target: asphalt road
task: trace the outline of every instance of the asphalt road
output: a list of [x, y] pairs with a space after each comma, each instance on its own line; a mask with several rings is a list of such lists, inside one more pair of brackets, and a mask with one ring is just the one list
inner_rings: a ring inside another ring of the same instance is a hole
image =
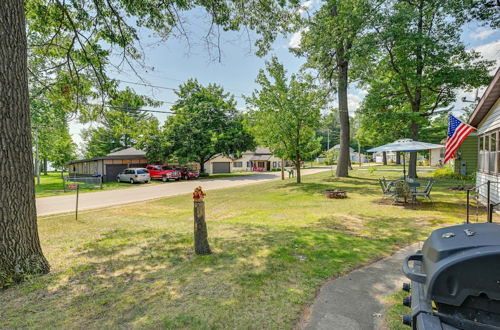
[[[223, 178], [200, 180], [173, 182], [155, 185], [139, 185], [133, 188], [94, 192], [80, 194], [79, 199], [79, 210], [87, 210], [137, 202], [164, 197], [173, 196], [183, 194], [192, 193], [195, 187], [201, 185], [205, 191], [216, 189], [226, 188], [280, 179], [280, 172], [269, 172], [260, 174]], [[74, 212], [76, 195], [66, 195], [36, 198], [37, 215], [42, 216], [70, 212]], [[330, 168], [319, 168], [307, 169], [300, 171], [304, 175], [312, 174], [331, 169]]]

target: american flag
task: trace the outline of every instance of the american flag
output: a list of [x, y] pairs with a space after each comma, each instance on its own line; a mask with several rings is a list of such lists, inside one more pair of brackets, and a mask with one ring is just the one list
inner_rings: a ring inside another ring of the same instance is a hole
[[445, 150], [444, 163], [449, 162], [447, 161], [455, 157], [456, 151], [465, 139], [475, 128], [461, 121], [450, 114], [449, 117], [448, 134], [448, 138], [445, 146]]

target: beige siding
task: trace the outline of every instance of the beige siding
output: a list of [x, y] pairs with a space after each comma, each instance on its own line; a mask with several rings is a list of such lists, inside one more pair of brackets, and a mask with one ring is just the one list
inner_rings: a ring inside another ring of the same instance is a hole
[[[488, 180], [491, 182], [490, 191], [490, 198], [491, 202], [496, 204], [500, 202], [500, 191], [499, 176], [485, 173], [478, 171], [476, 177], [476, 185], [480, 186], [479, 190], [481, 201], [486, 202], [487, 191], [487, 187], [486, 183]], [[500, 129], [500, 98], [491, 108], [488, 113], [478, 126], [478, 135], [480, 135], [496, 129]]]
[[487, 116], [485, 116], [485, 117], [478, 126], [478, 134], [482, 134], [487, 132], [491, 130], [498, 129], [500, 128], [500, 98], [492, 107], [489, 111]]

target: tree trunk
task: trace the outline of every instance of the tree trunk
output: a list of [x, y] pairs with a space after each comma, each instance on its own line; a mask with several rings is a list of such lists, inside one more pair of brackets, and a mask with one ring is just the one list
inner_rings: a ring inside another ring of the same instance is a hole
[[401, 154], [398, 150], [398, 152], [396, 152], [396, 159], [395, 163], [398, 165], [402, 164], [401, 163]]
[[[336, 175], [338, 177], [347, 177], [350, 164], [349, 143], [350, 145], [350, 135], [348, 107], [348, 97], [347, 93], [348, 83], [348, 61], [341, 60], [339, 64], [338, 91], [339, 116], [340, 122], [340, 150], [337, 164]], [[336, 54], [342, 59], [343, 57], [343, 52]]]
[[282, 157], [281, 162], [281, 179], [284, 180], [285, 180], [284, 167], [284, 160]]
[[199, 255], [207, 255], [212, 253], [208, 241], [208, 235], [206, 223], [205, 218], [205, 206], [203, 200], [194, 200], [194, 237], [195, 253]]
[[[417, 152], [410, 152], [410, 157], [408, 169], [408, 176], [411, 178], [417, 178], [417, 173], [416, 169], [417, 165]], [[411, 138], [416, 141], [418, 141], [419, 136], [418, 132], [419, 130], [419, 126], [417, 122], [413, 121], [411, 123]]]
[[48, 161], [46, 157], [45, 156], [43, 160], [44, 164], [43, 162], [44, 166], [43, 164], [44, 167], [43, 168], [44, 176], [47, 176], [48, 175], [47, 171], [48, 173]]
[[200, 174], [203, 173], [205, 173], [205, 169], [204, 164], [205, 166], [205, 162], [206, 161], [202, 160], [199, 162], [200, 168]]
[[296, 159], [295, 163], [296, 167], [296, 181], [297, 183], [301, 183], [301, 167], [300, 169], [301, 162], [301, 158], [299, 153], [296, 154]]
[[[416, 69], [415, 73], [417, 80], [415, 88], [415, 96], [414, 101], [411, 105], [412, 111], [419, 114], [421, 105], [422, 89], [421, 84], [423, 72], [423, 49], [422, 43], [417, 45], [416, 52]], [[410, 158], [408, 172], [408, 176], [411, 178], [417, 178], [417, 173], [416, 169], [417, 165], [417, 152], [410, 152]], [[421, 38], [423, 35], [423, 24], [424, 0], [420, 0], [418, 6], [418, 13], [419, 11], [417, 28], [418, 34]], [[418, 123], [414, 120], [412, 120], [410, 129], [411, 131], [411, 137], [414, 141], [418, 141], [419, 137], [419, 127]]]
[[0, 136], [0, 172], [2, 176], [2, 186], [0, 193], [0, 288], [10, 282], [23, 280], [27, 275], [45, 273], [49, 272], [49, 265], [42, 252], [38, 236], [34, 186], [34, 180], [31, 133], [28, 102], [27, 57], [27, 45], [24, 9], [24, 0], [1, 0], [0, 5]]
[[383, 165], [387, 165], [387, 155], [385, 151], [383, 153]]

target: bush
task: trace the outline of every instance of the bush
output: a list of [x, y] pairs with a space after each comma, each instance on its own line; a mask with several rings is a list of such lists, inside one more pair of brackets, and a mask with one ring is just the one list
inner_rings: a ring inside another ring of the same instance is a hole
[[472, 175], [466, 176], [456, 173], [455, 172], [452, 166], [448, 165], [446, 166], [438, 169], [432, 172], [432, 176], [435, 178], [449, 179], [466, 180], [474, 180], [474, 174]]
[[207, 177], [211, 174], [205, 172], [204, 173], [200, 173], [199, 176], [200, 177]]

